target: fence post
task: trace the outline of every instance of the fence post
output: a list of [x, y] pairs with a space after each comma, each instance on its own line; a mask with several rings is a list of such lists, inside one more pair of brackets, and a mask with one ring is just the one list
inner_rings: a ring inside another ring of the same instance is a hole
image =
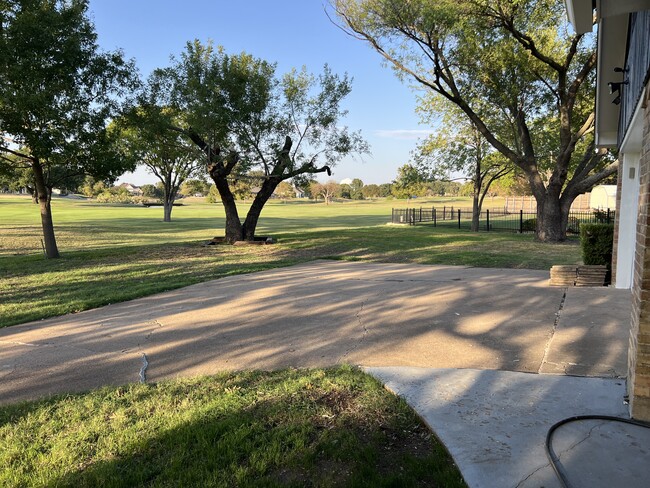
[[433, 219], [434, 227], [436, 227], [437, 223], [437, 219], [436, 210], [434, 206], [433, 211]]
[[395, 223], [395, 210], [393, 207], [392, 210], [391, 223]]
[[490, 218], [489, 209], [486, 210], [486, 215], [487, 231], [490, 231]]
[[420, 207], [419, 212], [419, 222], [422, 222], [422, 207]]
[[461, 209], [458, 209], [458, 228], [461, 229]]
[[442, 218], [443, 222], [445, 220], [446, 210], [446, 206], [443, 206], [443, 214]]
[[519, 229], [520, 234], [523, 234], [523, 209], [521, 209], [520, 212]]
[[607, 224], [610, 224], [611, 222], [611, 217], [610, 208], [608, 208], [607, 211]]

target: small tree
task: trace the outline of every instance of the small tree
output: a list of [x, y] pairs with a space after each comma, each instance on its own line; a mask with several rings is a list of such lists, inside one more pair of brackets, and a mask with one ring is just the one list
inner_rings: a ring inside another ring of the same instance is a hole
[[[172, 109], [164, 106], [166, 95], [157, 88], [158, 79], [155, 75], [146, 88], [145, 96], [149, 104], [147, 110], [136, 110], [131, 117], [123, 119], [119, 125], [121, 129], [121, 136], [126, 148], [134, 158], [159, 180], [162, 188], [161, 200], [164, 208], [163, 222], [170, 222], [173, 205], [185, 180], [199, 175], [205, 172], [205, 158], [194, 144], [177, 131], [171, 131], [168, 127], [178, 125], [180, 121]], [[161, 95], [162, 100], [156, 100], [156, 95]]]
[[495, 151], [476, 128], [471, 124], [453, 123], [446, 123], [438, 134], [430, 136], [418, 145], [414, 159], [420, 172], [428, 173], [430, 181], [441, 178], [470, 180], [472, 185], [472, 217], [471, 230], [475, 232], [479, 231], [479, 223], [483, 202], [493, 182], [511, 172], [514, 168], [504, 157]]
[[210, 189], [210, 185], [201, 179], [188, 179], [181, 185], [180, 192], [183, 196], [205, 196], [209, 193]]
[[140, 187], [143, 197], [149, 198], [153, 198], [161, 200], [163, 195], [161, 191], [153, 184], [145, 184]]
[[295, 192], [293, 187], [289, 182], [284, 181], [277, 185], [276, 192], [275, 192], [280, 198], [285, 199], [291, 199], [295, 197]]
[[378, 185], [374, 184], [370, 184], [368, 185], [364, 185], [361, 190], [363, 198], [369, 199], [374, 198], [376, 198], [380, 196], [380, 189]]
[[350, 187], [350, 198], [356, 200], [360, 200], [364, 198], [362, 191], [364, 184], [362, 180], [358, 178], [352, 180]]
[[323, 198], [326, 204], [329, 205], [336, 194], [337, 195], [340, 191], [340, 185], [336, 182], [331, 180], [323, 184], [316, 182], [312, 182], [310, 189], [311, 193], [314, 198]]
[[390, 183], [384, 183], [379, 185], [380, 197], [388, 197], [392, 195], [392, 184]]
[[397, 178], [393, 183], [391, 189], [391, 194], [397, 198], [409, 198], [412, 196], [423, 196], [426, 192], [426, 178], [417, 166], [406, 164], [398, 168], [398, 173]]

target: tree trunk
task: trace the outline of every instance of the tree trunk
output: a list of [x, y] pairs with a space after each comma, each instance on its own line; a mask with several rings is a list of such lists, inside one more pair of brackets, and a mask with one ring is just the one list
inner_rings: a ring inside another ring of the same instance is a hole
[[276, 187], [281, 181], [280, 179], [271, 177], [265, 180], [260, 190], [257, 194], [250, 208], [244, 223], [243, 226], [243, 239], [250, 241], [254, 240], [256, 227], [262, 210], [264, 206], [273, 193]]
[[471, 230], [473, 232], [479, 232], [480, 215], [480, 211], [481, 212], [479, 199], [480, 199], [479, 195], [476, 188], [473, 193], [472, 217]]
[[473, 180], [473, 190], [472, 195], [473, 199], [472, 206], [472, 215], [471, 232], [479, 232], [479, 226], [481, 206], [481, 188], [482, 184], [481, 169], [481, 163], [478, 157], [475, 166], [475, 174]]
[[169, 202], [166, 198], [163, 205], [164, 207], [164, 216], [163, 221], [166, 222], [171, 222], [171, 215], [173, 206], [173, 202]]
[[51, 207], [51, 191], [46, 185], [42, 166], [38, 160], [32, 161], [32, 169], [34, 176], [34, 180], [39, 202], [45, 249], [47, 258], [59, 258], [60, 256], [57, 245], [54, 231]]
[[536, 238], [541, 241], [552, 242], [563, 242], [566, 238], [566, 231], [570, 206], [563, 206], [559, 198], [548, 195], [541, 202], [537, 198], [537, 215]]
[[26, 187], [30, 194], [32, 199], [32, 203], [37, 205], [39, 204], [39, 200], [37, 191], [35, 187]]
[[166, 184], [164, 189], [163, 202], [164, 211], [164, 215], [163, 222], [171, 222], [171, 215], [173, 207], [174, 202], [176, 197], [176, 192], [174, 188], [168, 189]]
[[222, 203], [224, 207], [226, 217], [225, 234], [225, 241], [230, 244], [244, 239], [243, 228], [238, 213], [234, 196], [231, 191], [225, 178], [217, 177], [213, 177], [213, 181], [214, 181], [221, 198]]

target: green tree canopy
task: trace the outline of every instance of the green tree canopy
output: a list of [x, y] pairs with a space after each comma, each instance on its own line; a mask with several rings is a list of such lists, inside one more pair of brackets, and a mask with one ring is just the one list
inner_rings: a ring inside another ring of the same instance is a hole
[[491, 145], [524, 173], [537, 201], [537, 238], [556, 242], [565, 239], [569, 208], [575, 198], [617, 170], [618, 164], [605, 157], [603, 151], [595, 151], [593, 134], [596, 51], [594, 35], [575, 34], [567, 23], [563, 0], [344, 0], [331, 0], [332, 5], [344, 28], [353, 36], [366, 42], [394, 67], [399, 77], [415, 81], [421, 87], [445, 100], [447, 104], [463, 113]]
[[58, 257], [50, 204], [51, 189], [60, 182], [88, 174], [104, 179], [111, 179], [134, 167], [132, 161], [117, 149], [115, 135], [108, 130], [108, 121], [120, 110], [120, 99], [128, 94], [135, 84], [134, 69], [118, 52], [103, 53], [98, 49], [94, 27], [87, 15], [87, 0], [21, 0], [0, 3], [0, 164], [23, 167], [31, 170], [40, 206], [46, 253], [48, 257]]
[[[338, 77], [326, 67], [320, 76], [294, 70], [281, 77], [276, 76], [275, 65], [246, 54], [229, 55], [221, 48], [195, 41], [188, 44], [184, 53], [168, 68], [155, 71], [154, 91], [155, 101], [143, 99], [143, 104], [160, 115], [160, 100], [168, 100], [165, 104], [181, 116], [181, 123], [169, 125], [188, 138], [205, 154], [208, 172], [215, 183], [226, 213], [226, 241], [252, 240], [262, 208], [280, 182], [305, 175], [327, 172], [345, 156], [368, 149], [358, 133], [351, 132], [339, 123], [346, 114], [340, 105], [352, 88], [348, 76]], [[240, 219], [232, 186], [234, 182], [246, 177], [252, 169], [262, 171], [263, 180], [243, 223]]]
[[[122, 141], [126, 150], [138, 163], [142, 165], [159, 180], [162, 188], [162, 194], [160, 198], [163, 204], [163, 222], [170, 222], [174, 202], [179, 194], [181, 186], [187, 179], [205, 174], [205, 157], [197, 147], [180, 133], [176, 131], [170, 131], [167, 126], [161, 124], [161, 120], [165, 120], [168, 124], [175, 125], [179, 124], [179, 118], [170, 108], [160, 106], [153, 110], [146, 110], [138, 116], [125, 118], [118, 124]], [[147, 114], [156, 114], [148, 118]], [[148, 100], [153, 99], [149, 95]]]

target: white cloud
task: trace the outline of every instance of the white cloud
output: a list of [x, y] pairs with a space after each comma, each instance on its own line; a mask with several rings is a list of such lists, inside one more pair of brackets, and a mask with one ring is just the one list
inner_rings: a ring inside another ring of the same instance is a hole
[[434, 129], [397, 129], [395, 130], [376, 130], [375, 135], [379, 137], [386, 138], [405, 140], [414, 140], [425, 137], [436, 132]]

